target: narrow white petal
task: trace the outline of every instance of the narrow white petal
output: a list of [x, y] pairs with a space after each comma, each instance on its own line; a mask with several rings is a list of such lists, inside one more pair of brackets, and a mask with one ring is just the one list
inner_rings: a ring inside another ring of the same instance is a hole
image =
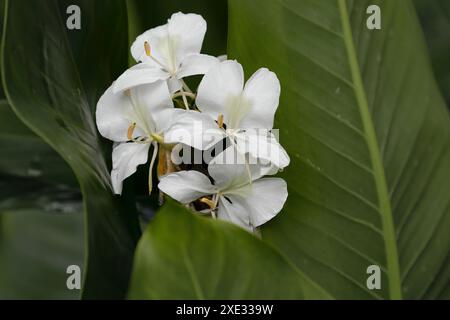
[[239, 98], [243, 90], [244, 76], [242, 67], [238, 62], [229, 60], [214, 65], [204, 76], [199, 86], [196, 101], [197, 106], [201, 111], [210, 115], [213, 119], [217, 119], [220, 113], [224, 115], [224, 119], [227, 124], [229, 119], [228, 114], [230, 110]]
[[207, 176], [197, 171], [179, 171], [181, 172], [172, 173], [162, 177], [158, 186], [160, 190], [174, 199], [182, 203], [189, 203], [203, 196], [215, 193], [214, 187]]
[[146, 42], [148, 42], [151, 51], [151, 55], [155, 57], [159, 61], [164, 64], [168, 64], [167, 58], [170, 54], [168, 30], [168, 23], [148, 30], [136, 38], [134, 42], [131, 47], [131, 52], [134, 59], [138, 62], [144, 62], [150, 64], [154, 66], [159, 66], [156, 62], [146, 55], [144, 44]]
[[172, 15], [168, 22], [168, 32], [172, 43], [171, 43], [173, 51], [174, 59], [178, 64], [183, 61], [185, 57], [191, 54], [200, 53], [203, 41], [207, 28], [207, 24], [203, 17], [197, 14], [191, 14], [193, 13], [186, 14], [179, 12]]
[[[252, 226], [257, 227], [265, 223], [277, 215], [281, 211], [288, 196], [287, 185], [283, 179], [277, 178], [264, 178], [253, 182], [251, 188], [251, 192], [245, 197], [245, 201], [249, 210], [248, 212]], [[237, 197], [234, 194], [233, 197]]]
[[160, 111], [161, 112], [156, 112], [152, 113], [152, 118], [154, 119], [155, 125], [155, 132], [160, 135], [164, 135], [164, 134], [172, 125], [176, 119], [185, 113], [186, 111], [182, 109], [169, 107], [171, 108], [166, 108]]
[[250, 231], [254, 231], [250, 223], [250, 218], [248, 213], [248, 209], [245, 202], [241, 199], [237, 197], [233, 196], [220, 196], [219, 201], [217, 216], [219, 219], [231, 222], [244, 228]]
[[243, 100], [251, 106], [246, 114], [242, 119], [240, 123], [240, 128], [260, 128], [271, 129], [273, 128], [274, 116], [279, 103], [280, 91], [280, 83], [275, 73], [272, 72], [265, 68], [261, 68], [253, 74], [253, 75], [247, 82], [244, 88], [243, 96]]
[[200, 150], [204, 150], [214, 145], [225, 137], [225, 132], [221, 129], [219, 129], [216, 123], [208, 115], [193, 111], [185, 111], [172, 121], [171, 127], [166, 130], [164, 137], [166, 143], [181, 143]]
[[173, 77], [168, 78], [167, 82], [170, 93], [172, 93], [172, 94], [178, 91], [182, 88], [182, 82], [177, 78], [173, 76]]
[[244, 132], [237, 134], [237, 141], [238, 147], [241, 152], [249, 153], [252, 157], [257, 159], [264, 165], [272, 165], [280, 169], [282, 169], [289, 165], [290, 159], [287, 153], [277, 140], [275, 136], [272, 133], [265, 129], [257, 130], [259, 129], [249, 129]]
[[181, 79], [182, 78], [189, 76], [203, 74], [207, 73], [215, 64], [219, 63], [219, 61], [216, 57], [208, 55], [202, 54], [193, 54], [184, 58], [182, 62], [179, 70], [176, 76]]
[[159, 81], [154, 83], [136, 87], [130, 90], [130, 97], [132, 101], [133, 109], [136, 118], [136, 122], [140, 128], [142, 128], [147, 134], [157, 133], [159, 128], [163, 128], [168, 124], [160, 122], [168, 117], [160, 114], [163, 113], [167, 110], [173, 109], [173, 103], [167, 85], [164, 81]]
[[114, 94], [113, 91], [113, 85], [109, 87], [99, 100], [97, 104], [96, 115], [96, 120], [98, 129], [102, 136], [113, 141], [122, 142], [127, 141], [127, 131], [133, 120], [129, 117], [132, 112], [132, 106], [129, 97], [122, 93]]
[[150, 146], [149, 144], [131, 143], [123, 143], [114, 147], [112, 155], [113, 168], [111, 174], [112, 183], [115, 194], [121, 194], [122, 190], [123, 181], [137, 171], [137, 166], [146, 163], [148, 158], [148, 151]]
[[214, 158], [210, 163], [208, 167], [208, 172], [213, 179], [216, 186], [222, 190], [228, 189], [248, 183], [251, 181], [251, 174], [249, 166], [247, 164], [246, 160], [242, 154], [238, 152], [234, 146], [230, 146]]
[[255, 159], [245, 155], [234, 146], [230, 146], [214, 158], [210, 163], [208, 167], [208, 172], [215, 182], [215, 185], [223, 191], [229, 193], [233, 193], [235, 189], [240, 189], [244, 188], [251, 183], [251, 181], [258, 179], [271, 171], [271, 166], [264, 166], [259, 163]]
[[170, 74], [164, 71], [160, 67], [156, 67], [146, 63], [140, 63], [130, 68], [123, 73], [116, 81], [114, 85], [114, 94], [140, 85], [149, 84], [156, 82], [159, 80], [167, 80], [170, 76]]

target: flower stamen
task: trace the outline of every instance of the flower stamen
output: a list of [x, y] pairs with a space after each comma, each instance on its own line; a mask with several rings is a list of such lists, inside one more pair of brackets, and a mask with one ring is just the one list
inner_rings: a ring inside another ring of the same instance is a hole
[[223, 128], [224, 122], [224, 118], [223, 114], [219, 114], [218, 118], [217, 123], [219, 127], [219, 128]]
[[136, 122], [132, 123], [129, 127], [127, 131], [127, 136], [128, 140], [133, 140], [133, 134], [136, 127], [136, 123], [134, 123]]
[[[163, 70], [169, 70], [166, 66], [154, 57], [151, 53], [151, 49], [150, 44], [146, 41], [145, 40], [144, 45], [145, 54], [160, 66]], [[172, 72], [170, 72], [168, 71], [168, 72], [172, 74]]]
[[144, 43], [144, 47], [146, 55], [149, 57], [151, 57], [151, 48], [148, 42], [146, 40]]
[[153, 133], [150, 135], [152, 139], [158, 143], [163, 144], [164, 144], [164, 139], [161, 135], [154, 133]]
[[202, 197], [204, 198], [199, 199], [200, 202], [205, 204], [209, 206], [211, 210], [214, 210], [216, 206], [216, 205], [215, 201], [212, 200], [206, 197]]

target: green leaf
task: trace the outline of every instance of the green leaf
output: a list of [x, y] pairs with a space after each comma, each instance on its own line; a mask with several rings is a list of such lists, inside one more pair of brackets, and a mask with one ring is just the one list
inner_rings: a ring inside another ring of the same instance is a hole
[[129, 295], [130, 299], [271, 299], [328, 298], [327, 294], [320, 288], [313, 284], [289, 263], [275, 250], [243, 229], [231, 224], [193, 215], [190, 211], [170, 201], [158, 212], [156, 219], [147, 228], [137, 247]]
[[[262, 229], [263, 239], [275, 245], [305, 274], [337, 298], [448, 298], [450, 293], [450, 166], [450, 129], [449, 114], [433, 77], [423, 37], [413, 5], [410, 1], [280, 0], [229, 0], [229, 55], [243, 63], [248, 76], [261, 66], [267, 66], [278, 74], [283, 88], [275, 126], [280, 129], [280, 140], [291, 156], [291, 164], [282, 176], [288, 181], [289, 197], [283, 213]], [[366, 29], [366, 8], [372, 4], [380, 5], [382, 14], [382, 30]], [[368, 290], [366, 268], [374, 264], [380, 266], [382, 271], [381, 290]]]
[[98, 96], [126, 66], [127, 49], [126, 20], [125, 2], [108, 0], [94, 1], [81, 0], [69, 2], [80, 6], [82, 15], [82, 29], [69, 31], [66, 27], [66, 2], [53, 0], [34, 2], [24, 0], [6, 1], [4, 35], [2, 43], [2, 75], [5, 92], [12, 107], [21, 120], [48, 143], [69, 163], [79, 182], [83, 195], [86, 215], [87, 259], [84, 272], [83, 298], [120, 298], [124, 296], [128, 285], [132, 256], [139, 233], [139, 225], [133, 210], [124, 207], [111, 193], [109, 170], [102, 152], [104, 146], [97, 134], [95, 121], [92, 116]]
[[33, 177], [40, 180], [58, 183], [73, 186], [78, 185], [70, 168], [64, 161], [52, 148], [36, 135], [21, 122], [14, 113], [7, 102], [4, 100], [0, 102], [0, 172], [6, 174], [24, 177]]
[[35, 179], [11, 179], [2, 176], [0, 182], [0, 285], [0, 299], [79, 299], [79, 290], [67, 290], [66, 279], [70, 275], [66, 274], [67, 266], [74, 265], [83, 266], [83, 227], [82, 204], [78, 196], [63, 189], [47, 186], [38, 185]]

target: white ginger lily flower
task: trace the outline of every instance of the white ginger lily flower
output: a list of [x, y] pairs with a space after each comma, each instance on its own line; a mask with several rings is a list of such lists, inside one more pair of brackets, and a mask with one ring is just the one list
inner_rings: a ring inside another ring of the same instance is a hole
[[[214, 214], [217, 210], [217, 218], [229, 221], [252, 231], [257, 227], [267, 222], [279, 213], [283, 207], [288, 195], [286, 182], [280, 178], [261, 178], [267, 170], [258, 165], [251, 165], [251, 173], [253, 181], [249, 181], [247, 174], [247, 166], [242, 162], [230, 162], [229, 159], [235, 159], [230, 154], [234, 148], [228, 148], [214, 159], [208, 167], [208, 171], [214, 182], [213, 184], [206, 175], [197, 171], [183, 171], [172, 173], [162, 177], [158, 186], [160, 190], [179, 202], [187, 204], [198, 199], [202, 202], [208, 204]], [[207, 197], [212, 195], [212, 199]]]
[[[168, 131], [167, 136], [171, 143], [182, 143], [201, 150], [208, 148], [221, 139], [228, 137], [242, 154], [249, 153], [253, 158], [267, 160], [279, 168], [285, 168], [290, 162], [289, 156], [279, 143], [272, 132], [274, 117], [279, 102], [280, 90], [280, 82], [274, 73], [265, 68], [261, 68], [255, 72], [245, 85], [242, 66], [236, 61], [227, 60], [212, 67], [204, 76], [199, 86], [196, 101], [196, 105], [201, 112], [191, 112], [184, 114], [182, 118], [177, 119]], [[199, 132], [198, 126], [201, 122], [202, 131], [205, 136], [201, 139], [183, 134], [183, 132]]]
[[200, 54], [200, 52], [207, 27], [206, 21], [199, 14], [186, 14], [179, 12], [172, 15], [167, 24], [148, 30], [138, 37], [132, 45], [131, 50], [132, 55], [137, 62], [142, 62], [129, 69], [117, 79], [114, 88], [114, 92], [122, 91], [137, 85], [152, 83], [158, 80], [167, 80], [170, 92], [173, 93], [181, 89], [184, 85], [186, 90], [189, 91], [182, 78], [193, 75], [203, 74], [207, 72], [213, 64], [220, 62], [217, 58], [209, 55]]
[[117, 194], [121, 194], [123, 180], [137, 171], [137, 166], [147, 162], [150, 145], [154, 146], [153, 154], [150, 167], [149, 182], [149, 192], [152, 187], [152, 178], [151, 174], [159, 143], [163, 143], [163, 132], [173, 118], [183, 110], [174, 108], [166, 83], [159, 81], [152, 84], [138, 86], [124, 92], [114, 94], [111, 86], [98, 101], [96, 113], [97, 126], [102, 136], [115, 142], [112, 155], [113, 168], [111, 174], [113, 190]]

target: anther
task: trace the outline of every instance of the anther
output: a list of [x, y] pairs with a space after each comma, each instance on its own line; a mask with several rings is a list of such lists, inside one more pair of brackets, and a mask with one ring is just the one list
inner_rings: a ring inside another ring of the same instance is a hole
[[148, 42], [146, 40], [144, 43], [144, 47], [146, 55], [149, 57], [151, 56], [151, 48]]
[[224, 118], [223, 114], [219, 114], [217, 122], [219, 127], [219, 128], [223, 128], [223, 124], [224, 124], [223, 122]]
[[214, 201], [213, 201], [210, 199], [206, 197], [204, 197], [199, 200], [199, 201], [203, 203], [204, 203], [210, 207], [210, 209], [215, 209], [215, 205]]
[[132, 140], [133, 138], [133, 134], [136, 127], [136, 123], [132, 123], [129, 127], [127, 132], [127, 136], [128, 140]]

